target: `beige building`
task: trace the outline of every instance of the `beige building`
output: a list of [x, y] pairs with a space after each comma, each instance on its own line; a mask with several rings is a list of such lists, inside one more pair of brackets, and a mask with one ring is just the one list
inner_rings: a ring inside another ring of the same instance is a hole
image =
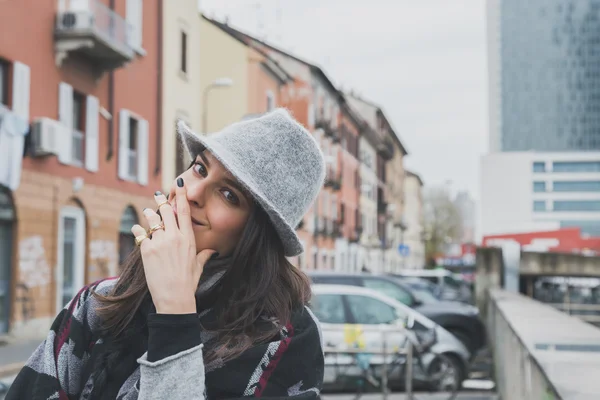
[[385, 266], [388, 272], [395, 272], [403, 268], [403, 259], [401, 252], [406, 251], [404, 247], [404, 235], [406, 227], [403, 216], [404, 212], [404, 183], [405, 177], [404, 158], [408, 153], [397, 135], [382, 112], [383, 129], [389, 139], [391, 139], [393, 152], [392, 158], [386, 162], [386, 187], [387, 185], [386, 198], [387, 207], [386, 214], [386, 242]]
[[188, 165], [190, 161], [178, 143], [175, 128], [176, 119], [182, 119], [195, 130], [201, 130], [202, 93], [201, 70], [200, 65], [202, 57], [201, 48], [201, 15], [199, 14], [196, 0], [178, 0], [163, 3], [162, 80], [162, 155], [161, 159], [162, 175], [162, 187], [165, 191], [170, 187], [173, 181]]
[[424, 232], [423, 221], [423, 202], [422, 191], [423, 183], [420, 177], [416, 174], [406, 169], [404, 183], [404, 222], [406, 226], [406, 230], [404, 233], [404, 243], [408, 249], [408, 254], [402, 259], [402, 269], [422, 269], [425, 265], [425, 251], [423, 237]]
[[199, 64], [201, 73], [200, 80], [201, 93], [203, 102], [201, 116], [203, 120], [198, 130], [206, 133], [215, 132], [234, 122], [241, 120], [248, 112], [248, 101], [249, 95], [248, 90], [248, 46], [241, 41], [223, 30], [219, 24], [203, 16], [200, 25], [200, 52], [201, 56]]

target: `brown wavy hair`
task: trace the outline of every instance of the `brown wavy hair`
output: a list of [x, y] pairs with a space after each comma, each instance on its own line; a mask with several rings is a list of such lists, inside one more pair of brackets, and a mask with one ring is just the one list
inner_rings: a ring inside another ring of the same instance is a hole
[[[232, 256], [230, 265], [218, 284], [208, 293], [197, 299], [198, 306], [204, 308], [210, 306], [216, 313], [216, 324], [210, 329], [218, 334], [217, 346], [210, 346], [205, 355], [205, 364], [219, 357], [225, 361], [236, 357], [254, 344], [269, 340], [277, 335], [281, 327], [290, 321], [292, 312], [308, 303], [311, 294], [309, 278], [286, 259], [283, 244], [264, 210], [255, 204]], [[122, 273], [111, 294], [104, 296], [94, 293], [100, 304], [97, 313], [103, 321], [103, 330], [113, 338], [120, 338], [134, 322], [134, 317], [145, 302], [150, 298], [144, 272], [140, 250], [136, 247], [125, 262]], [[278, 323], [263, 324], [265, 317]]]

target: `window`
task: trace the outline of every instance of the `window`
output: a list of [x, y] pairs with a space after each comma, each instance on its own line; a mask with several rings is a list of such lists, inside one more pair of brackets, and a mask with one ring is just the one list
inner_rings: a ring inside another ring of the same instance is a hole
[[56, 305], [58, 309], [62, 309], [75, 295], [84, 283], [85, 259], [85, 216], [83, 210], [79, 208], [71, 206], [66, 206], [60, 211], [59, 232], [58, 236], [59, 240], [57, 278], [58, 276]]
[[149, 128], [146, 120], [132, 116], [128, 110], [121, 110], [119, 118], [119, 178], [130, 181], [136, 181], [143, 185], [147, 185], [148, 181], [148, 132]]
[[186, 33], [182, 31], [181, 34], [181, 63], [180, 68], [183, 73], [187, 73], [187, 35]]
[[600, 201], [596, 200], [564, 200], [560, 201], [553, 201], [553, 210], [556, 211], [578, 212], [579, 211], [600, 211]]
[[138, 146], [137, 144], [138, 130], [138, 123], [137, 119], [129, 118], [129, 139], [128, 144], [126, 150], [128, 154], [128, 172], [129, 176], [133, 179], [137, 176], [138, 158], [137, 150]]
[[14, 239], [15, 217], [16, 215], [12, 199], [9, 193], [8, 189], [0, 188], [0, 334], [8, 333], [8, 328], [11, 305], [11, 293], [10, 289], [11, 273], [13, 262], [13, 247]]
[[411, 306], [413, 303], [413, 299], [411, 294], [399, 286], [395, 285], [394, 283], [383, 280], [377, 279], [373, 279], [365, 278], [363, 280], [363, 284], [366, 288], [373, 289], [394, 299], [406, 305]]
[[560, 221], [560, 227], [563, 228], [577, 227], [581, 229], [581, 233], [585, 235], [595, 236], [596, 237], [600, 237], [600, 220], [588, 220], [578, 221]]
[[545, 162], [534, 162], [533, 165], [533, 172], [536, 173], [540, 173], [545, 172]]
[[341, 295], [331, 294], [321, 294], [313, 296], [310, 306], [311, 310], [312, 310], [321, 323], [342, 324], [346, 323], [343, 301]]
[[272, 111], [275, 107], [275, 100], [274, 95], [272, 91], [268, 90], [266, 94], [266, 111]]
[[0, 60], [0, 103], [8, 107], [9, 105], [9, 95], [8, 91], [9, 87], [9, 63], [1, 59]]
[[344, 224], [345, 222], [345, 204], [343, 203], [341, 203], [340, 210], [340, 216], [339, 220], [340, 224]]
[[554, 181], [553, 184], [553, 191], [558, 192], [600, 192], [600, 181]]
[[553, 172], [559, 173], [572, 172], [577, 172], [581, 173], [590, 172], [600, 172], [600, 162], [584, 162], [553, 162]]
[[398, 315], [396, 312], [395, 308], [384, 302], [370, 297], [358, 295], [348, 295], [347, 298], [349, 308], [354, 318], [354, 322], [358, 324], [365, 324], [369, 325], [374, 324], [389, 324], [399, 319]]
[[546, 182], [534, 182], [533, 185], [533, 191], [536, 192], [546, 192]]
[[85, 97], [83, 94], [73, 91], [72, 110], [72, 132], [71, 163], [82, 167], [84, 160], [84, 141], [85, 121]]
[[534, 201], [533, 204], [533, 211], [537, 212], [542, 211], [546, 211], [546, 201]]

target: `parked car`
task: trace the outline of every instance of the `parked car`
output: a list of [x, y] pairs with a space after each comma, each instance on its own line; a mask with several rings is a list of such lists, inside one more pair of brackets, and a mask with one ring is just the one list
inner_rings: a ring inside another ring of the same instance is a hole
[[457, 337], [467, 348], [473, 356], [486, 344], [485, 329], [477, 308], [463, 303], [446, 301], [432, 302], [425, 302], [419, 299], [410, 286], [403, 284], [401, 279], [388, 276], [362, 273], [357, 274], [341, 273], [326, 271], [308, 271], [308, 275], [314, 284], [331, 284], [357, 286], [376, 290], [400, 302], [422, 314], [437, 323]]
[[423, 269], [403, 270], [392, 276], [403, 277], [416, 277], [427, 280], [440, 287], [440, 297], [442, 300], [457, 301], [469, 304], [473, 304], [473, 293], [470, 283], [463, 280], [460, 276], [442, 268], [430, 270]]
[[[434, 343], [428, 352], [422, 356], [423, 367], [425, 371], [433, 367], [434, 354], [443, 354], [449, 362], [447, 366], [448, 375], [441, 384], [460, 388], [468, 373], [471, 354], [468, 350], [457, 338], [437, 324], [411, 308], [379, 292], [361, 287], [341, 285], [312, 285], [313, 295], [309, 306], [320, 321], [324, 345], [340, 349], [360, 341], [366, 349], [377, 350], [382, 349], [384, 340], [381, 332], [367, 327], [375, 325], [380, 327], [384, 325], [388, 327], [385, 342], [387, 349], [400, 348], [404, 343], [409, 332], [405, 328], [406, 323], [415, 334], [432, 332], [435, 337]], [[325, 363], [324, 385], [326, 389], [344, 389], [344, 378], [361, 375], [361, 371], [351, 355], [326, 354]], [[388, 378], [392, 386], [402, 386], [405, 380], [399, 368], [392, 368]], [[368, 363], [379, 373], [383, 360], [382, 356], [372, 355]], [[426, 381], [426, 376], [420, 368], [415, 368], [413, 379], [418, 384]], [[436, 387], [439, 391], [444, 388]]]

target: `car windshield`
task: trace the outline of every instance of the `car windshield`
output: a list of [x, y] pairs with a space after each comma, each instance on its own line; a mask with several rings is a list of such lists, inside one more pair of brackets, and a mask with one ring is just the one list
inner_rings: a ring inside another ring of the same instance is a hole
[[439, 302], [439, 299], [435, 297], [433, 293], [431, 293], [428, 289], [423, 286], [411, 285], [412, 292], [416, 299], [420, 302], [424, 304], [428, 304], [435, 303]]

